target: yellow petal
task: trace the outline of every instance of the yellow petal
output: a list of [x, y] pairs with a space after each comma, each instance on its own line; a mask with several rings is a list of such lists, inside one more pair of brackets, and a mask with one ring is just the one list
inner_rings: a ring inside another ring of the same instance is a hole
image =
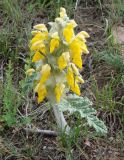
[[47, 91], [45, 86], [40, 84], [40, 82], [36, 87], [34, 91], [38, 93], [38, 103], [42, 102], [46, 96], [47, 95]]
[[82, 67], [82, 59], [81, 55], [76, 55], [78, 56], [73, 56], [72, 61], [75, 65], [81, 69]]
[[44, 46], [42, 47], [41, 47], [39, 51], [44, 54], [46, 54], [46, 47]]
[[82, 52], [88, 54], [86, 53], [90, 53], [89, 52], [85, 43], [82, 39], [79, 38], [79, 36], [76, 36], [73, 40], [70, 45], [70, 49], [73, 55], [76, 54], [81, 54]]
[[65, 85], [62, 83], [60, 83], [56, 85], [55, 89], [56, 101], [59, 103], [62, 95], [64, 91]]
[[33, 28], [41, 31], [47, 31], [47, 29], [45, 25], [43, 24], [38, 24], [33, 27]]
[[57, 39], [52, 39], [50, 42], [50, 53], [53, 53], [55, 49], [59, 46], [59, 40]]
[[39, 82], [34, 89], [34, 92], [38, 92], [38, 91], [40, 84]]
[[32, 38], [31, 43], [32, 44], [38, 41], [42, 40], [42, 41], [47, 39], [48, 38], [48, 34], [44, 32], [42, 32], [44, 33], [40, 32], [38, 33]]
[[32, 36], [33, 35], [35, 35], [42, 32], [40, 31], [35, 30], [31, 31]]
[[77, 25], [77, 24], [74, 20], [70, 20], [71, 25], [72, 23], [72, 25], [74, 29]]
[[75, 40], [73, 40], [70, 45], [70, 49], [72, 54], [71, 53], [72, 57], [78, 55], [80, 55], [82, 51], [81, 48], [81, 46], [79, 42]]
[[44, 58], [44, 56], [40, 54], [41, 53], [37, 51], [33, 57], [32, 60], [32, 62], [35, 62], [40, 60]]
[[37, 41], [36, 42], [32, 44], [30, 49], [31, 51], [35, 51], [39, 49], [41, 48], [39, 47], [44, 47], [43, 41], [41, 40]]
[[82, 76], [76, 76], [76, 78], [75, 78], [77, 82], [82, 83], [84, 83], [84, 80], [80, 77]]
[[58, 32], [55, 32], [51, 34], [51, 37], [54, 39], [59, 39]]
[[78, 69], [74, 63], [71, 63], [71, 66], [75, 74], [78, 75], [80, 74]]
[[71, 23], [67, 24], [67, 25], [63, 30], [63, 35], [67, 43], [70, 43], [71, 39], [75, 36], [74, 35], [73, 25]]
[[[44, 51], [45, 51], [45, 46], [42, 40], [41, 40], [39, 41], [38, 41], [32, 44], [30, 48], [31, 51], [42, 51], [40, 52]], [[45, 52], [43, 52], [43, 53], [44, 53]]]
[[73, 63], [80, 68], [82, 68], [82, 57], [81, 59], [82, 50], [80, 42], [79, 42], [75, 40], [73, 41], [72, 41], [70, 45], [71, 57]]
[[70, 55], [69, 52], [63, 52], [62, 54], [58, 59], [58, 65], [60, 70], [64, 69], [67, 65], [70, 59]]
[[67, 82], [69, 86], [73, 86], [74, 84], [74, 75], [71, 67], [69, 66], [67, 70], [66, 79], [67, 77]]
[[80, 93], [80, 89], [77, 83], [75, 81], [75, 83], [72, 87], [71, 85], [71, 90], [78, 95], [82, 94]]
[[36, 71], [32, 68], [31, 68], [27, 70], [26, 73], [27, 75], [31, 76], [33, 72], [34, 72]]
[[86, 40], [85, 37], [83, 36], [85, 35], [83, 35], [79, 33], [78, 33], [75, 38], [76, 39], [80, 41], [83, 41], [85, 44]]
[[85, 43], [86, 42], [80, 41], [79, 42], [79, 43], [81, 47], [82, 52], [88, 54], [89, 52]]
[[78, 34], [82, 34], [85, 38], [89, 38], [90, 36], [86, 31], [82, 31]]
[[46, 64], [42, 66], [41, 75], [40, 84], [42, 84], [46, 82], [50, 76], [51, 67], [47, 64]]
[[67, 17], [67, 16], [65, 8], [61, 7], [60, 10], [60, 17], [62, 18]]
[[90, 37], [88, 33], [84, 31], [82, 31], [78, 33], [75, 38], [76, 39], [83, 42], [84, 44], [86, 42], [86, 38], [89, 38]]

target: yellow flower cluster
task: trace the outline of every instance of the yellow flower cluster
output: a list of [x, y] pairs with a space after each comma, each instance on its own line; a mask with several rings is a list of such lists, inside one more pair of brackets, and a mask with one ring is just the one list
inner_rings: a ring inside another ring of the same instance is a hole
[[30, 43], [30, 49], [34, 54], [32, 58], [32, 63], [33, 61], [36, 67], [36, 69], [35, 70], [31, 68], [27, 72], [28, 75], [33, 75], [31, 74], [36, 73], [36, 79], [34, 82], [35, 87], [34, 91], [38, 93], [38, 102], [42, 102], [46, 96], [49, 100], [53, 99], [54, 100], [55, 99], [59, 103], [62, 96], [62, 95], [68, 91], [69, 88], [71, 90], [78, 95], [80, 95], [80, 92], [79, 83], [84, 83], [84, 81], [81, 77], [81, 76], [78, 70], [82, 68], [82, 53], [88, 53], [88, 50], [86, 44], [86, 40], [89, 36], [88, 32], [82, 31], [76, 35], [75, 36], [74, 29], [77, 25], [75, 21], [74, 20], [70, 20], [66, 13], [66, 11], [64, 8], [60, 8], [60, 17], [56, 18], [54, 22], [50, 22], [51, 30], [50, 28], [49, 32], [44, 24], [39, 24], [34, 26], [34, 30], [32, 32], [33, 37]]

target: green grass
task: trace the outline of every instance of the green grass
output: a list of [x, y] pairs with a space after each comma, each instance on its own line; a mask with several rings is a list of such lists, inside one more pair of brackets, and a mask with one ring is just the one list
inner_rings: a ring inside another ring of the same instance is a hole
[[[21, 57], [22, 59], [28, 52], [27, 53], [28, 48], [29, 38], [31, 35], [30, 33], [31, 29], [31, 21], [25, 17], [24, 12], [22, 15], [21, 10], [21, 9], [18, 3], [13, 1], [4, 0], [2, 5], [4, 9], [3, 12], [4, 12], [2, 17], [4, 22], [0, 33], [0, 57], [4, 58], [2, 59], [11, 60], [14, 64], [14, 62], [17, 63]], [[4, 14], [8, 14], [7, 15], [5, 18]], [[7, 2], [8, 6], [6, 4]], [[26, 24], [25, 22], [26, 20]]]
[[111, 67], [119, 73], [122, 74], [124, 69], [124, 61], [120, 54], [117, 52], [116, 53], [114, 49], [113, 51], [111, 50], [105, 50], [99, 53], [95, 53], [97, 54], [94, 56], [98, 58], [99, 56], [99, 62], [100, 60], [105, 62], [105, 63]]
[[[93, 94], [94, 103], [95, 107], [101, 111], [101, 110], [106, 113], [106, 112], [112, 115], [113, 116], [115, 120], [119, 115], [119, 122], [120, 120], [119, 125], [122, 125], [124, 120], [124, 104], [123, 91], [124, 87], [123, 83], [124, 65], [124, 60], [122, 56], [119, 51], [119, 47], [116, 45], [113, 49], [111, 45], [106, 47], [105, 48], [102, 52], [94, 51], [93, 57], [94, 59], [94, 66], [97, 70], [97, 68], [101, 68], [101, 71], [99, 70], [95, 72], [95, 70], [94, 69], [94, 73], [96, 73], [96, 79], [93, 77], [91, 75], [91, 82], [92, 80], [91, 86], [91, 90]], [[101, 76], [102, 81], [101, 84], [96, 80], [98, 75], [98, 79], [100, 78], [99, 73]], [[117, 123], [118, 123], [118, 122], [114, 122]], [[102, 74], [103, 72], [103, 76]]]
[[92, 78], [92, 81], [94, 81], [91, 86], [91, 88], [93, 92], [95, 100], [95, 105], [97, 109], [102, 108], [102, 109], [107, 111], [114, 112], [114, 111], [116, 108], [116, 101], [114, 99], [114, 85], [112, 80], [105, 85], [102, 89], [99, 89], [99, 87], [96, 80], [95, 79], [93, 80]]
[[2, 118], [5, 122], [7, 126], [12, 126], [17, 124], [17, 110], [20, 104], [20, 98], [17, 93], [17, 91], [14, 86], [13, 81], [13, 68], [11, 62], [10, 62], [8, 66], [8, 69], [6, 71], [6, 77], [5, 77], [6, 79], [4, 83], [3, 92], [3, 113]]
[[43, 9], [45, 7], [46, 8], [52, 6], [54, 7], [55, 11], [55, 16], [54, 14], [55, 17], [58, 16], [60, 7], [66, 7], [67, 9], [68, 14], [72, 14], [72, 9], [74, 8], [75, 4], [75, 0], [39, 0], [39, 3], [41, 3]]
[[112, 18], [113, 23], [118, 23], [116, 24], [121, 23], [122, 23], [124, 14], [124, 7], [123, 0], [111, 0], [111, 4], [110, 13], [109, 11], [110, 18]]
[[14, 21], [14, 23], [19, 24], [17, 23], [21, 22], [22, 18], [22, 15], [20, 7], [17, 0], [10, 0], [12, 1], [8, 0], [4, 0], [3, 2], [2, 0], [2, 6], [5, 12], [8, 16], [7, 19], [9, 16], [10, 19]]
[[106, 18], [110, 20], [109, 21], [113, 24], [121, 24], [123, 22], [124, 10], [124, 5], [123, 0], [96, 0], [96, 6], [99, 10], [100, 9], [102, 15], [102, 19]]
[[[50, 0], [38, 0], [34, 3], [32, 3], [26, 4], [24, 7], [24, 2], [22, 1], [20, 2], [16, 0], [9, 1], [11, 0], [5, 0], [0, 3], [1, 7], [1, 11], [3, 11], [2, 15], [3, 23], [4, 21], [0, 34], [0, 57], [4, 57], [5, 59], [9, 59], [13, 61], [17, 62], [20, 57], [20, 53], [26, 55], [27, 53], [29, 40], [31, 36], [30, 31], [31, 33], [32, 24], [35, 20], [37, 17], [38, 12], [41, 11], [41, 14], [45, 12], [45, 17], [42, 18], [45, 19], [46, 15], [47, 14], [48, 18], [48, 20], [53, 20], [57, 15], [58, 17], [59, 9], [62, 6], [66, 6], [66, 7], [68, 14], [73, 13], [71, 12], [74, 7], [75, 4], [73, 0], [69, 1], [70, 0], [65, 1], [65, 0], [60, 1]], [[41, 19], [37, 20], [40, 22], [38, 23], [42, 23]], [[46, 9], [48, 12], [46, 14]], [[38, 22], [35, 22], [36, 25]], [[52, 11], [51, 13], [51, 9], [52, 7]]]

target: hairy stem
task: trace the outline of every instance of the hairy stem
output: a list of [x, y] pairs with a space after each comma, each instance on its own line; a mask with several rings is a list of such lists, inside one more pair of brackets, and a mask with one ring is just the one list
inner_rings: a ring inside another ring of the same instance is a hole
[[62, 131], [63, 131], [68, 134], [69, 134], [70, 130], [70, 128], [67, 123], [67, 122], [64, 117], [63, 112], [59, 110], [59, 107], [56, 103], [54, 106], [53, 104], [53, 109], [56, 121], [56, 122], [58, 126], [61, 130]]

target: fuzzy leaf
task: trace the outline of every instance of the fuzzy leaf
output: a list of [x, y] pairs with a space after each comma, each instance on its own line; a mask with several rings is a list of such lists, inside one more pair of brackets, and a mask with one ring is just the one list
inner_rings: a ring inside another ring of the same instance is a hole
[[61, 111], [69, 111], [71, 114], [75, 112], [79, 112], [82, 118], [86, 118], [87, 121], [89, 126], [92, 127], [94, 127], [97, 132], [100, 133], [104, 134], [107, 133], [107, 129], [105, 125], [102, 121], [97, 118], [96, 113], [97, 113], [95, 109], [91, 107], [92, 103], [87, 97], [80, 97], [76, 95], [69, 95], [67, 99], [64, 99], [60, 102], [59, 107]]

